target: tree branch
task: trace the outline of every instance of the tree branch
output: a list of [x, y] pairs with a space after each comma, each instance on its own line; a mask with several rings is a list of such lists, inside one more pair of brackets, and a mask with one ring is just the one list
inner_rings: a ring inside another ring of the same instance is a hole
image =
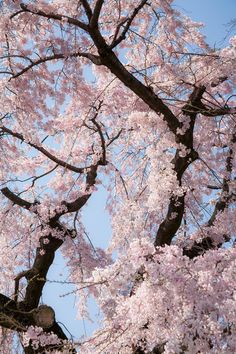
[[[214, 223], [218, 214], [226, 209], [232, 199], [235, 200], [236, 195], [232, 193], [229, 193], [229, 188], [230, 176], [232, 171], [233, 163], [233, 149], [229, 148], [229, 153], [226, 159], [226, 169], [228, 177], [223, 179], [222, 190], [221, 194], [216, 204], [212, 214], [205, 226], [209, 228], [214, 225]], [[222, 246], [222, 242], [216, 245], [210, 236], [206, 236], [199, 242], [195, 241], [191, 248], [185, 248], [182, 253], [187, 256], [191, 259], [203, 254], [208, 250], [212, 249], [216, 249]], [[232, 135], [231, 143], [234, 144], [236, 141], [236, 134]], [[226, 241], [230, 240], [229, 239], [228, 235], [224, 235]]]
[[[195, 87], [189, 98], [188, 103], [183, 106], [182, 112], [190, 118], [190, 128], [182, 135], [178, 135], [179, 142], [180, 142], [191, 152], [184, 157], [179, 156], [179, 151], [177, 150], [175, 157], [172, 162], [174, 165], [174, 171], [176, 172], [177, 180], [181, 187], [181, 179], [183, 174], [190, 164], [198, 158], [198, 154], [193, 148], [193, 132], [195, 121], [197, 114], [203, 112], [204, 106], [201, 101], [206, 88], [205, 86], [198, 86], [200, 87]], [[155, 246], [161, 246], [165, 244], [170, 244], [181, 224], [184, 212], [184, 203], [185, 195], [179, 196], [171, 196], [169, 205], [166, 217], [160, 225], [156, 235]], [[226, 205], [226, 200], [221, 200], [216, 205], [214, 213], [208, 223], [212, 225], [214, 219], [216, 214], [224, 209]], [[210, 244], [209, 240], [203, 240], [204, 248], [208, 247], [212, 247], [212, 241]], [[222, 194], [225, 195], [227, 182], [224, 180], [225, 187]], [[199, 253], [199, 245], [195, 245], [194, 253], [198, 249]], [[233, 167], [229, 168], [229, 160], [227, 166], [227, 171]]]
[[[40, 10], [31, 10], [27, 4], [21, 3], [20, 6], [23, 12], [27, 12], [32, 14], [37, 15], [50, 19], [58, 20], [60, 21], [64, 19], [66, 19], [69, 24], [72, 24], [86, 31], [88, 31], [88, 26], [84, 23], [78, 20], [73, 18], [66, 15], [57, 14], [53, 13], [45, 13], [44, 11]], [[22, 12], [20, 11], [19, 11], [18, 14]]]
[[37, 145], [33, 143], [26, 141], [22, 134], [14, 132], [4, 126], [0, 126], [1, 131], [6, 133], [18, 139], [39, 151], [51, 160], [55, 162], [57, 164], [67, 169], [77, 173], [84, 173], [89, 167], [80, 168], [72, 165], [58, 158], [53, 155], [48, 151], [44, 148]]
[[228, 107], [212, 108], [208, 108], [204, 105], [198, 112], [205, 116], [212, 117], [220, 116], [230, 114], [236, 114], [236, 107]]
[[7, 187], [5, 187], [1, 189], [2, 194], [11, 201], [15, 204], [28, 210], [32, 207], [36, 205], [37, 203], [38, 202], [32, 203], [31, 203], [21, 198], [14, 193], [10, 191], [11, 190]]
[[125, 26], [122, 32], [118, 38], [114, 38], [110, 46], [108, 46], [112, 49], [117, 46], [120, 42], [126, 38], [126, 35], [133, 21], [142, 8], [144, 7], [148, 0], [142, 0], [138, 6], [133, 10], [133, 12], [129, 18], [127, 18], [127, 21]]
[[[67, 210], [62, 212], [58, 213], [49, 220], [48, 225], [52, 230], [59, 231], [64, 237], [54, 237], [51, 232], [46, 236], [40, 237], [40, 244], [36, 251], [35, 259], [32, 268], [22, 275], [26, 277], [28, 284], [26, 288], [24, 300], [19, 305], [25, 310], [30, 311], [38, 306], [46, 280], [47, 273], [54, 259], [55, 253], [59, 247], [63, 244], [64, 238], [68, 235], [74, 236], [74, 231], [66, 228], [59, 222], [59, 218], [66, 213], [77, 211], [83, 207], [91, 195], [91, 187], [93, 187], [96, 181], [97, 174], [97, 170], [99, 163], [90, 167], [86, 177], [86, 193], [72, 202], [62, 202], [62, 205], [66, 206]], [[25, 202], [20, 201], [21, 205]]]
[[57, 217], [62, 215], [66, 213], [69, 213], [77, 211], [83, 207], [83, 206], [91, 196], [91, 187], [93, 187], [96, 181], [97, 173], [97, 169], [99, 164], [102, 164], [99, 162], [95, 165], [91, 166], [87, 174], [86, 179], [86, 194], [83, 195], [78, 198], [72, 202], [68, 202], [64, 201], [62, 203], [63, 206], [64, 204], [67, 209], [67, 211], [60, 214], [57, 214]]
[[[20, 4], [21, 7], [24, 12], [29, 12], [33, 14], [45, 17], [49, 19], [63, 20], [63, 18], [67, 19], [68, 23], [72, 24], [83, 29], [89, 33], [94, 43], [98, 50], [100, 57], [95, 56], [86, 52], [86, 57], [93, 61], [97, 65], [104, 65], [118, 78], [139, 97], [153, 110], [158, 114], [163, 114], [164, 118], [163, 118], [167, 123], [170, 130], [175, 134], [180, 125], [178, 120], [172, 112], [156, 94], [152, 90], [137, 79], [124, 67], [115, 54], [107, 44], [96, 26], [91, 27], [77, 20], [70, 17], [52, 13], [48, 14], [40, 10], [32, 11], [26, 4]], [[135, 8], [129, 20], [129, 25], [125, 27], [127, 30], [135, 17], [140, 10], [147, 2], [147, 0], [143, 0], [137, 8]], [[102, 5], [102, 1], [97, 1], [94, 11], [94, 22], [99, 14]]]
[[[184, 156], [180, 155], [180, 151], [178, 149], [172, 162], [174, 166], [174, 170], [176, 173], [177, 181], [180, 188], [181, 184], [182, 177], [184, 173], [190, 164], [194, 161], [198, 159], [198, 155], [193, 146], [193, 133], [196, 117], [198, 113], [198, 109], [193, 108], [200, 105], [202, 97], [205, 91], [205, 86], [201, 86], [199, 87], [195, 87], [193, 91], [189, 97], [188, 103], [183, 106], [182, 110], [183, 114], [190, 118], [190, 126], [183, 135], [179, 134], [177, 136], [177, 140], [184, 145], [189, 152]], [[185, 194], [179, 196], [178, 194], [171, 196], [166, 217], [160, 225], [157, 232], [155, 240], [155, 246], [162, 246], [166, 244], [170, 244], [181, 224], [184, 212], [185, 202]]]
[[88, 20], [90, 21], [90, 20], [92, 16], [92, 11], [90, 6], [87, 0], [81, 0], [81, 4], [82, 4], [85, 10]]
[[31, 61], [31, 64], [30, 64], [17, 73], [15, 75], [14, 73], [9, 71], [1, 72], [2, 73], [8, 74], [12, 75], [11, 79], [14, 79], [22, 75], [34, 67], [46, 62], [55, 60], [72, 58], [75, 57], [83, 57], [88, 59], [97, 65], [101, 65], [100, 59], [99, 56], [94, 55], [94, 54], [83, 52], [75, 52], [77, 53], [72, 53], [68, 55], [65, 55], [60, 53], [52, 55], [47, 57], [41, 58], [35, 61], [32, 60], [28, 58], [27, 59]]
[[90, 22], [90, 26], [93, 28], [97, 28], [98, 26], [98, 21], [101, 11], [102, 7], [104, 3], [104, 0], [97, 0], [96, 4], [95, 5], [93, 14]]
[[[44, 332], [49, 333], [53, 332], [59, 339], [64, 340], [68, 339], [64, 332], [55, 319], [55, 315], [54, 310], [50, 307], [46, 305], [42, 305], [37, 308], [30, 311], [21, 311], [18, 307], [17, 303], [6, 296], [0, 293], [0, 325], [5, 328], [18, 331], [16, 332], [26, 332], [29, 326], [37, 326], [43, 328]], [[25, 348], [25, 353], [37, 353], [32, 350], [31, 346]], [[63, 347], [63, 344], [58, 344], [57, 347], [53, 346], [54, 349], [59, 349]], [[46, 349], [50, 349], [49, 345]], [[43, 351], [38, 351], [41, 353]]]
[[176, 135], [177, 129], [181, 126], [177, 118], [172, 112], [156, 94], [150, 88], [146, 86], [128, 71], [120, 61], [113, 51], [109, 47], [102, 36], [98, 29], [94, 29], [90, 31], [90, 35], [94, 42], [98, 50], [100, 57], [101, 64], [105, 66], [126, 86], [132, 91], [140, 98], [154, 111], [159, 115], [162, 114], [165, 121], [166, 121], [169, 128]]
[[101, 160], [101, 164], [105, 165], [106, 163], [106, 144], [101, 128], [99, 124], [96, 120], [96, 114], [95, 117], [91, 120], [96, 127], [101, 141], [102, 155]]

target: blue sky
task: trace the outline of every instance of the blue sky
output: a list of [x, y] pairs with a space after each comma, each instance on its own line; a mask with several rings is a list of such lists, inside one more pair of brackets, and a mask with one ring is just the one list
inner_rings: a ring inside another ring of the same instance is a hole
[[[236, 15], [236, 0], [176, 0], [174, 3], [177, 9], [184, 11], [185, 14], [195, 20], [205, 23], [206, 25], [203, 31], [207, 38], [208, 43], [214, 46], [219, 47], [225, 45], [228, 40], [227, 34], [230, 28], [229, 23]], [[46, 290], [43, 297], [43, 302], [55, 308], [57, 321], [62, 322], [77, 339], [80, 335], [91, 334], [96, 325], [88, 322], [78, 321], [74, 320], [76, 315], [74, 304], [74, 295], [69, 295], [63, 298], [62, 295], [70, 291], [70, 287], [60, 284], [52, 283], [46, 285]], [[108, 215], [105, 211], [105, 204], [106, 194], [104, 190], [100, 189], [90, 200], [88, 204], [83, 211], [83, 220], [92, 241], [95, 246], [106, 247], [111, 233]], [[54, 264], [48, 275], [48, 279], [53, 280], [59, 279], [64, 280], [67, 276], [65, 265], [58, 251]], [[95, 306], [91, 304], [92, 312], [95, 312]]]
[[223, 42], [227, 44], [227, 38], [224, 42], [224, 38], [227, 36], [227, 32], [231, 26], [228, 25], [231, 20], [236, 19], [236, 0], [175, 0], [174, 3], [177, 9], [182, 11], [188, 16], [197, 21], [203, 22], [206, 25], [202, 32], [206, 35], [209, 44], [217, 47], [222, 46]]

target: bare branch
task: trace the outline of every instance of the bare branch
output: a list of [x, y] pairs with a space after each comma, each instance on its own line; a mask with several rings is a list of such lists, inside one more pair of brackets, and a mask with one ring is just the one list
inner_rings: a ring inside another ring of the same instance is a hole
[[220, 56], [216, 54], [202, 53], [185, 52], [184, 52], [175, 51], [171, 53], [175, 54], [179, 54], [185, 56], [196, 56], [205, 57], [209, 57], [217, 59], [221, 58], [220, 57]]
[[105, 0], [97, 0], [97, 1], [95, 5], [94, 10], [90, 23], [90, 25], [92, 28], [96, 28], [98, 25], [98, 21], [100, 14], [104, 1]]
[[115, 136], [110, 139], [106, 146], [108, 147], [109, 146], [116, 140], [118, 139], [123, 130], [122, 128]]
[[4, 71], [0, 71], [0, 74], [11, 75], [13, 76], [14, 75], [11, 71], [3, 70]]
[[81, 4], [82, 4], [85, 10], [88, 20], [90, 21], [90, 20], [92, 16], [92, 11], [90, 6], [87, 0], [81, 0]]
[[211, 117], [215, 117], [225, 115], [232, 114], [236, 114], [236, 107], [225, 107], [219, 108], [213, 109], [215, 108], [209, 108], [209, 109], [205, 106], [198, 112], [205, 116]]
[[12, 76], [12, 78], [16, 78], [20, 76], [31, 69], [32, 68], [39, 65], [40, 64], [45, 63], [45, 62], [59, 59], [63, 59], [65, 57], [61, 54], [55, 54], [53, 55], [48, 57], [42, 58], [36, 61], [32, 61], [30, 65], [27, 66], [17, 73]]

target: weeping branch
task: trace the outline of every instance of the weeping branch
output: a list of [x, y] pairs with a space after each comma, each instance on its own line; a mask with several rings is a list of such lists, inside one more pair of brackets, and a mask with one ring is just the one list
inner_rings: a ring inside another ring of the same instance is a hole
[[[229, 185], [231, 178], [232, 169], [233, 165], [233, 149], [229, 147], [228, 155], [226, 159], [226, 167], [225, 165], [227, 177], [223, 179], [221, 194], [218, 200], [215, 205], [214, 209], [211, 216], [207, 222], [205, 226], [210, 230], [211, 226], [213, 226], [216, 220], [218, 214], [224, 211], [229, 206], [231, 202], [236, 200], [236, 195], [234, 192], [230, 192]], [[191, 259], [203, 254], [207, 251], [211, 249], [216, 249], [222, 246], [222, 242], [217, 244], [215, 244], [210, 236], [206, 236], [199, 242], [195, 241], [191, 248], [187, 248], [183, 250], [183, 254], [187, 256]], [[232, 134], [232, 138], [230, 143], [232, 144], [236, 143], [236, 134]], [[229, 235], [223, 235], [225, 242], [230, 240]]]

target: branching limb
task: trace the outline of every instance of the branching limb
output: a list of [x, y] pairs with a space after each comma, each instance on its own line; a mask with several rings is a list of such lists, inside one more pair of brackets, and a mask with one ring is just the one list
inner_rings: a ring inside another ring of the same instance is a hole
[[[176, 173], [177, 181], [180, 188], [182, 181], [182, 177], [184, 173], [190, 164], [194, 161], [198, 159], [198, 155], [193, 146], [193, 133], [196, 117], [199, 111], [192, 108], [200, 104], [205, 89], [205, 86], [195, 87], [189, 98], [188, 103], [184, 105], [182, 109], [183, 113], [190, 118], [190, 126], [183, 135], [180, 134], [177, 136], [179, 140], [189, 151], [189, 153], [182, 157], [178, 149], [172, 162], [174, 166], [174, 170]], [[171, 196], [166, 217], [160, 225], [157, 232], [155, 240], [155, 246], [162, 246], [166, 244], [170, 244], [181, 224], [184, 213], [185, 201], [185, 194], [180, 195], [176, 194]]]
[[118, 25], [116, 33], [112, 42], [110, 46], [108, 46], [112, 49], [118, 45], [120, 43], [126, 38], [126, 35], [133, 21], [142, 8], [146, 5], [148, 1], [146, 0], [142, 0], [139, 4], [133, 11], [133, 12], [130, 17], [127, 18], [123, 24], [126, 22], [126, 25], [125, 25], [123, 30], [119, 36], [117, 38], [121, 25]]
[[[173, 158], [174, 170], [176, 173], [179, 184], [181, 187], [181, 180], [183, 174], [190, 164], [198, 158], [198, 154], [193, 150], [193, 132], [195, 121], [197, 114], [204, 112], [205, 108], [202, 102], [203, 95], [206, 90], [206, 86], [198, 86], [200, 87], [195, 87], [189, 98], [189, 101], [182, 107], [182, 112], [190, 118], [190, 128], [182, 135], [178, 135], [179, 142], [181, 142], [186, 148], [190, 150], [190, 153], [184, 157], [180, 157], [178, 149], [177, 151], [174, 160]], [[171, 196], [166, 218], [164, 219], [159, 228], [156, 236], [155, 245], [159, 246], [170, 243], [181, 224], [184, 211], [184, 195], [180, 196]], [[212, 224], [213, 220], [218, 212], [224, 210], [226, 201], [221, 199], [216, 205], [216, 208], [209, 223]], [[229, 174], [231, 162], [228, 161], [227, 166], [227, 170]], [[228, 184], [224, 180], [225, 188]], [[223, 194], [225, 195], [226, 190], [223, 190]], [[206, 239], [203, 246], [205, 247]]]
[[24, 192], [25, 192], [34, 187], [36, 181], [50, 174], [57, 169], [58, 165], [57, 163], [54, 167], [44, 173], [41, 174], [41, 175], [29, 177], [27, 180], [28, 180], [32, 179], [32, 183], [31, 184]]
[[90, 26], [93, 28], [97, 28], [98, 26], [98, 21], [101, 11], [102, 7], [104, 3], [104, 0], [97, 0], [95, 5], [93, 14], [90, 22]]
[[22, 277], [27, 277], [27, 276], [29, 272], [28, 270], [26, 271], [21, 272], [15, 277], [14, 281], [15, 279], [15, 289], [13, 297], [15, 302], [17, 303], [18, 299], [19, 289], [19, 285], [20, 279], [24, 278]]
[[28, 283], [26, 287], [25, 294], [23, 301], [19, 304], [21, 309], [26, 311], [30, 311], [38, 306], [46, 280], [46, 276], [51, 265], [52, 265], [57, 249], [64, 243], [64, 239], [68, 235], [74, 235], [74, 231], [66, 228], [54, 217], [50, 220], [48, 224], [51, 228], [65, 236], [63, 237], [55, 237], [50, 233], [46, 236], [40, 237], [40, 244], [36, 251], [36, 256], [32, 268], [19, 275], [21, 276], [25, 276]]
[[198, 112], [205, 116], [212, 117], [227, 115], [232, 114], [236, 114], [236, 107], [229, 107], [213, 108], [208, 108], [204, 105]]
[[[46, 281], [46, 276], [50, 267], [53, 262], [56, 250], [63, 244], [64, 238], [68, 235], [74, 236], [74, 231], [66, 228], [59, 222], [59, 219], [65, 212], [57, 214], [49, 220], [48, 225], [51, 229], [65, 236], [63, 237], [55, 237], [50, 233], [46, 236], [40, 237], [40, 244], [36, 251], [35, 259], [32, 268], [18, 275], [15, 280], [15, 300], [17, 297], [19, 286], [19, 282], [22, 277], [26, 277], [28, 283], [26, 287], [25, 294], [23, 301], [19, 304], [21, 309], [24, 311], [30, 311], [38, 307], [39, 301], [42, 294], [43, 288]], [[90, 168], [87, 173], [86, 182], [87, 180], [86, 192], [83, 196], [71, 203], [65, 203], [68, 212], [78, 211], [88, 200], [91, 194], [90, 188], [96, 183], [97, 170], [99, 163]], [[7, 188], [3, 188], [3, 194], [18, 205], [29, 210], [34, 204], [28, 202], [17, 196]]]
[[[183, 157], [179, 156], [178, 150], [174, 159], [173, 158], [174, 169], [176, 173], [179, 184], [181, 186], [181, 179], [184, 172], [192, 162], [198, 158], [198, 154], [194, 151], [193, 146], [193, 131], [196, 117], [198, 113], [202, 113], [205, 108], [202, 102], [203, 95], [206, 90], [206, 86], [198, 86], [200, 87], [195, 87], [187, 102], [182, 109], [182, 112], [190, 118], [190, 128], [182, 135], [178, 135], [179, 140], [186, 148], [190, 150], [190, 154]], [[184, 211], [184, 195], [182, 196], [171, 196], [167, 214], [165, 220], [161, 224], [159, 228], [156, 236], [155, 245], [158, 246], [171, 243], [171, 241], [181, 224]], [[218, 211], [223, 209], [222, 199], [217, 205], [215, 213], [218, 213]], [[227, 171], [229, 168], [227, 166]]]
[[[97, 65], [104, 65], [125, 85], [141, 99], [154, 111], [159, 115], [162, 114], [170, 130], [175, 134], [180, 126], [179, 121], [169, 108], [150, 88], [146, 86], [127, 70], [106, 42], [99, 30], [97, 24], [95, 27], [95, 24], [98, 18], [103, 2], [99, 0], [96, 3], [94, 10], [93, 17], [90, 19], [94, 21], [93, 26], [87, 25], [76, 19], [63, 15], [52, 13], [48, 14], [41, 10], [31, 10], [29, 6], [23, 3], [20, 5], [23, 12], [27, 12], [50, 19], [61, 21], [65, 18], [69, 24], [72, 24], [86, 31], [90, 36], [98, 50], [99, 56], [95, 56], [86, 52], [85, 56], [91, 60]], [[147, 2], [147, 0], [143, 0], [134, 10], [126, 24], [121, 36], [116, 39], [116, 45], [125, 35], [134, 19], [138, 13]], [[76, 56], [79, 56], [78, 52]]]
[[[202, 102], [202, 97], [204, 92], [206, 92], [206, 87], [204, 86], [200, 86], [199, 88], [195, 87], [194, 91], [193, 92], [195, 97], [192, 96], [192, 99], [184, 106], [182, 110], [187, 114], [196, 113], [196, 112], [209, 117], [213, 117], [231, 114], [235, 114], [236, 112], [236, 107], [229, 107], [226, 103], [223, 107], [219, 107], [213, 108], [215, 107], [208, 106]], [[222, 83], [228, 80], [228, 77], [219, 77], [219, 78], [211, 83], [211, 87], [216, 87]]]
[[110, 139], [106, 145], [106, 147], [109, 147], [114, 141], [118, 139], [121, 134], [123, 130], [122, 128], [115, 136]]

